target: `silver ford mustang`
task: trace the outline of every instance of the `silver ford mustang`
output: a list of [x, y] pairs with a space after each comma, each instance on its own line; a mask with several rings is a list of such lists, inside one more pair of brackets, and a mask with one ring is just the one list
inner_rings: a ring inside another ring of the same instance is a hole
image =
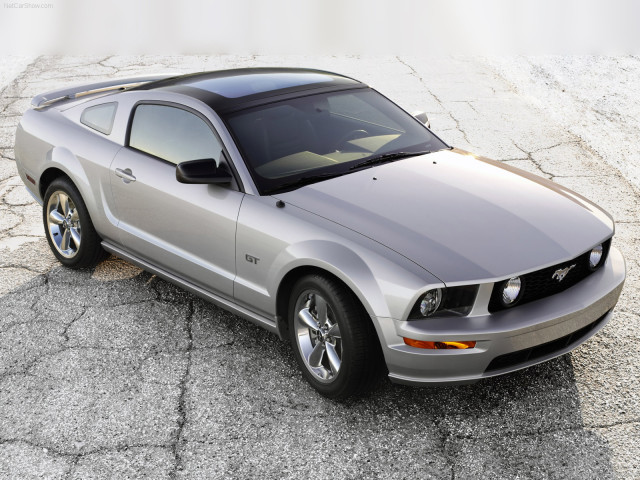
[[430, 131], [425, 113], [410, 115], [375, 90], [353, 79], [324, 71], [280, 68], [231, 70], [179, 76], [159, 76], [109, 81], [36, 95], [17, 129], [15, 153], [21, 179], [43, 208], [43, 221], [51, 250], [65, 267], [86, 268], [100, 260], [106, 251], [123, 258], [289, 340], [303, 375], [321, 394], [333, 398], [351, 397], [371, 388], [385, 363], [392, 381], [408, 384], [466, 383], [516, 370], [559, 356], [582, 344], [609, 321], [625, 280], [625, 262], [620, 252], [610, 244], [615, 227], [610, 216], [585, 198], [557, 184], [515, 168], [450, 147]]

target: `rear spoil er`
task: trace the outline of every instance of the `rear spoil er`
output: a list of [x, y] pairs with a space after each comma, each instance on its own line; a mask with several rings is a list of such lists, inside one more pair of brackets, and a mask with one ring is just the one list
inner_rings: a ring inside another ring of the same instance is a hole
[[[569, 352], [589, 339], [608, 323], [623, 287], [626, 271], [623, 257], [617, 249], [611, 248], [610, 255], [602, 268], [578, 284], [556, 295], [505, 311], [476, 317], [436, 319], [406, 322], [388, 319], [377, 319], [384, 342], [383, 347], [391, 381], [411, 385], [463, 384], [474, 383], [483, 378], [504, 374], [538, 364]], [[435, 341], [476, 341], [476, 347], [463, 350], [428, 350], [411, 347], [404, 344], [402, 337]]]
[[142, 85], [148, 83], [169, 78], [174, 74], [161, 74], [159, 75], [153, 75], [129, 78], [125, 78], [117, 79], [95, 83], [78, 85], [62, 89], [54, 90], [39, 94], [32, 98], [31, 103], [32, 107], [37, 109], [52, 105], [65, 100], [72, 100], [78, 97], [110, 92], [116, 90], [122, 90]]
[[102, 241], [102, 247], [107, 251], [118, 257], [130, 262], [145, 270], [190, 292], [230, 312], [250, 321], [255, 324], [269, 331], [278, 335], [281, 339], [285, 338], [279, 330], [278, 325], [275, 320], [258, 314], [243, 307], [231, 301], [214, 294], [190, 282], [164, 270], [136, 256], [125, 251], [106, 241]]

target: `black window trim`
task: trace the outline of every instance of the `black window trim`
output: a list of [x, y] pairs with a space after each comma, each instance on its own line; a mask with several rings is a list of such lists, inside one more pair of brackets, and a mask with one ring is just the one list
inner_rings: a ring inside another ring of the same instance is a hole
[[[110, 135], [113, 129], [114, 124], [117, 111], [119, 106], [117, 101], [108, 102], [96, 104], [86, 107], [82, 112], [80, 118], [80, 123], [85, 126], [101, 133], [105, 135]], [[103, 107], [108, 105], [114, 105], [114, 109], [111, 117], [110, 124], [108, 130], [103, 129], [97, 125], [86, 121], [85, 118], [85, 114], [88, 110], [96, 108]]]
[[125, 137], [125, 147], [172, 166], [177, 167], [176, 163], [167, 160], [161, 157], [139, 149], [130, 145], [131, 130], [136, 109], [141, 105], [156, 105], [177, 108], [193, 114], [202, 119], [209, 128], [222, 147], [221, 151], [232, 174], [238, 191], [242, 193], [246, 193], [244, 186], [225, 144], [214, 127], [206, 116], [196, 109], [179, 103], [160, 100], [142, 100], [135, 103], [130, 110]]

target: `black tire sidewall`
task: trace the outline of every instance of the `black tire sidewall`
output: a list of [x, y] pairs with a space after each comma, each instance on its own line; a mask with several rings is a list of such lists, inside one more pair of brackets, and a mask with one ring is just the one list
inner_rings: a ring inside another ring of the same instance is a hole
[[[53, 253], [60, 263], [71, 268], [83, 268], [91, 266], [100, 258], [103, 251], [98, 237], [85, 204], [78, 190], [75, 186], [69, 179], [62, 177], [54, 180], [47, 188], [43, 200], [43, 221], [46, 238]], [[67, 258], [59, 253], [52, 239], [48, 228], [47, 219], [48, 213], [47, 208], [50, 197], [57, 191], [61, 191], [68, 195], [74, 204], [78, 212], [80, 223], [82, 227], [82, 241], [77, 253], [73, 258]]]
[[[319, 275], [309, 275], [299, 280], [291, 290], [288, 309], [288, 322], [290, 341], [297, 362], [301, 371], [306, 379], [318, 392], [327, 397], [338, 399], [348, 397], [351, 389], [350, 384], [358, 373], [354, 371], [355, 358], [358, 354], [358, 348], [354, 343], [354, 328], [361, 327], [362, 317], [361, 311], [347, 294], [339, 298], [335, 293], [337, 283]], [[307, 367], [306, 362], [302, 357], [296, 336], [296, 314], [295, 309], [298, 298], [303, 292], [309, 290], [316, 291], [328, 302], [339, 325], [342, 339], [342, 349], [341, 366], [336, 379], [329, 383], [320, 382]]]

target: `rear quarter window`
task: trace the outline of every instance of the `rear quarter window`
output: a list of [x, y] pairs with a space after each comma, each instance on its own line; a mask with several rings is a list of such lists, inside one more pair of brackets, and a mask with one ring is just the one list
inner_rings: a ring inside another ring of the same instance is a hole
[[112, 103], [101, 104], [86, 108], [83, 112], [81, 116], [80, 122], [85, 125], [104, 134], [109, 135], [112, 129], [117, 107], [117, 102], [110, 102]]

